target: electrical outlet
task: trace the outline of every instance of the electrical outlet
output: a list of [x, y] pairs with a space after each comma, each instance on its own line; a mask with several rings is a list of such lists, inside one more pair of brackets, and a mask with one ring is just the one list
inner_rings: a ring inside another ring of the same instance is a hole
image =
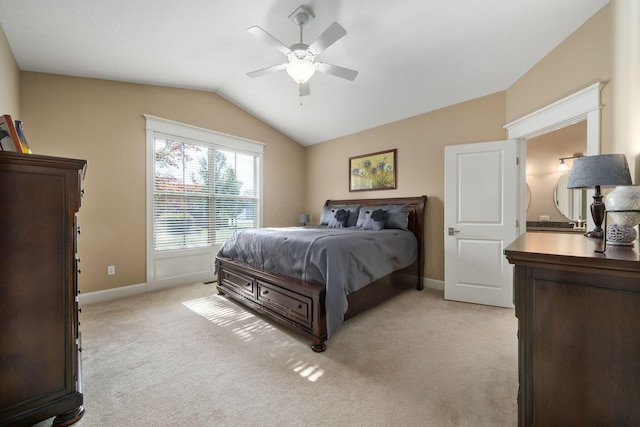
[[113, 265], [107, 267], [107, 274], [110, 275], [115, 275], [115, 266]]

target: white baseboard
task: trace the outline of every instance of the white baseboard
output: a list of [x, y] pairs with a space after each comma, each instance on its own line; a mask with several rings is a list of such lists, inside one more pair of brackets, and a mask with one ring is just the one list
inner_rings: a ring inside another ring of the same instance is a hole
[[444, 292], [444, 281], [428, 278], [423, 277], [422, 280], [423, 284], [425, 288], [438, 290]]
[[132, 285], [92, 292], [86, 293], [81, 293], [78, 297], [78, 302], [81, 304], [88, 304], [107, 301], [131, 296], [141, 294], [147, 292], [147, 287], [146, 283]]

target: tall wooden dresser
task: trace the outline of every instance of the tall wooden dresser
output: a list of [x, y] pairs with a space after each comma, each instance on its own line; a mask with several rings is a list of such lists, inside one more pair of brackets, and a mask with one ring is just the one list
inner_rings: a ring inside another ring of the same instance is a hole
[[77, 239], [76, 214], [79, 210], [82, 191], [80, 187], [87, 161], [28, 154], [0, 152], [0, 426], [28, 426], [55, 416], [54, 425], [63, 426], [72, 424], [83, 416], [83, 404], [77, 296]]
[[519, 426], [640, 426], [640, 254], [637, 240], [634, 248], [608, 245], [604, 255], [593, 251], [601, 248], [602, 240], [564, 233], [526, 233], [504, 250], [508, 260], [515, 265], [514, 300], [519, 329], [519, 379], [518, 408]]

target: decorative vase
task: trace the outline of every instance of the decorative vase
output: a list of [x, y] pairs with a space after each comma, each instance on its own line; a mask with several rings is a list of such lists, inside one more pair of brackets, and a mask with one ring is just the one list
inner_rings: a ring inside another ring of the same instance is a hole
[[631, 185], [629, 186], [618, 186], [605, 197], [605, 204], [607, 211], [626, 210], [634, 210], [637, 212], [609, 212], [611, 218], [617, 225], [629, 227], [633, 227], [640, 224], [640, 185]]
[[608, 225], [606, 232], [606, 237], [607, 243], [611, 245], [626, 246], [633, 246], [634, 242], [637, 237], [637, 233], [635, 229], [636, 228], [617, 225]]

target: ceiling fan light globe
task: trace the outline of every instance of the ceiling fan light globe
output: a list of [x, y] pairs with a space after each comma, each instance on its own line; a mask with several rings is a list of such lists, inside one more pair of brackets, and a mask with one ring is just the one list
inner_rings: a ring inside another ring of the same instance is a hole
[[286, 67], [286, 70], [289, 75], [295, 82], [300, 84], [305, 83], [313, 76], [316, 70], [314, 63], [304, 59], [292, 58]]

